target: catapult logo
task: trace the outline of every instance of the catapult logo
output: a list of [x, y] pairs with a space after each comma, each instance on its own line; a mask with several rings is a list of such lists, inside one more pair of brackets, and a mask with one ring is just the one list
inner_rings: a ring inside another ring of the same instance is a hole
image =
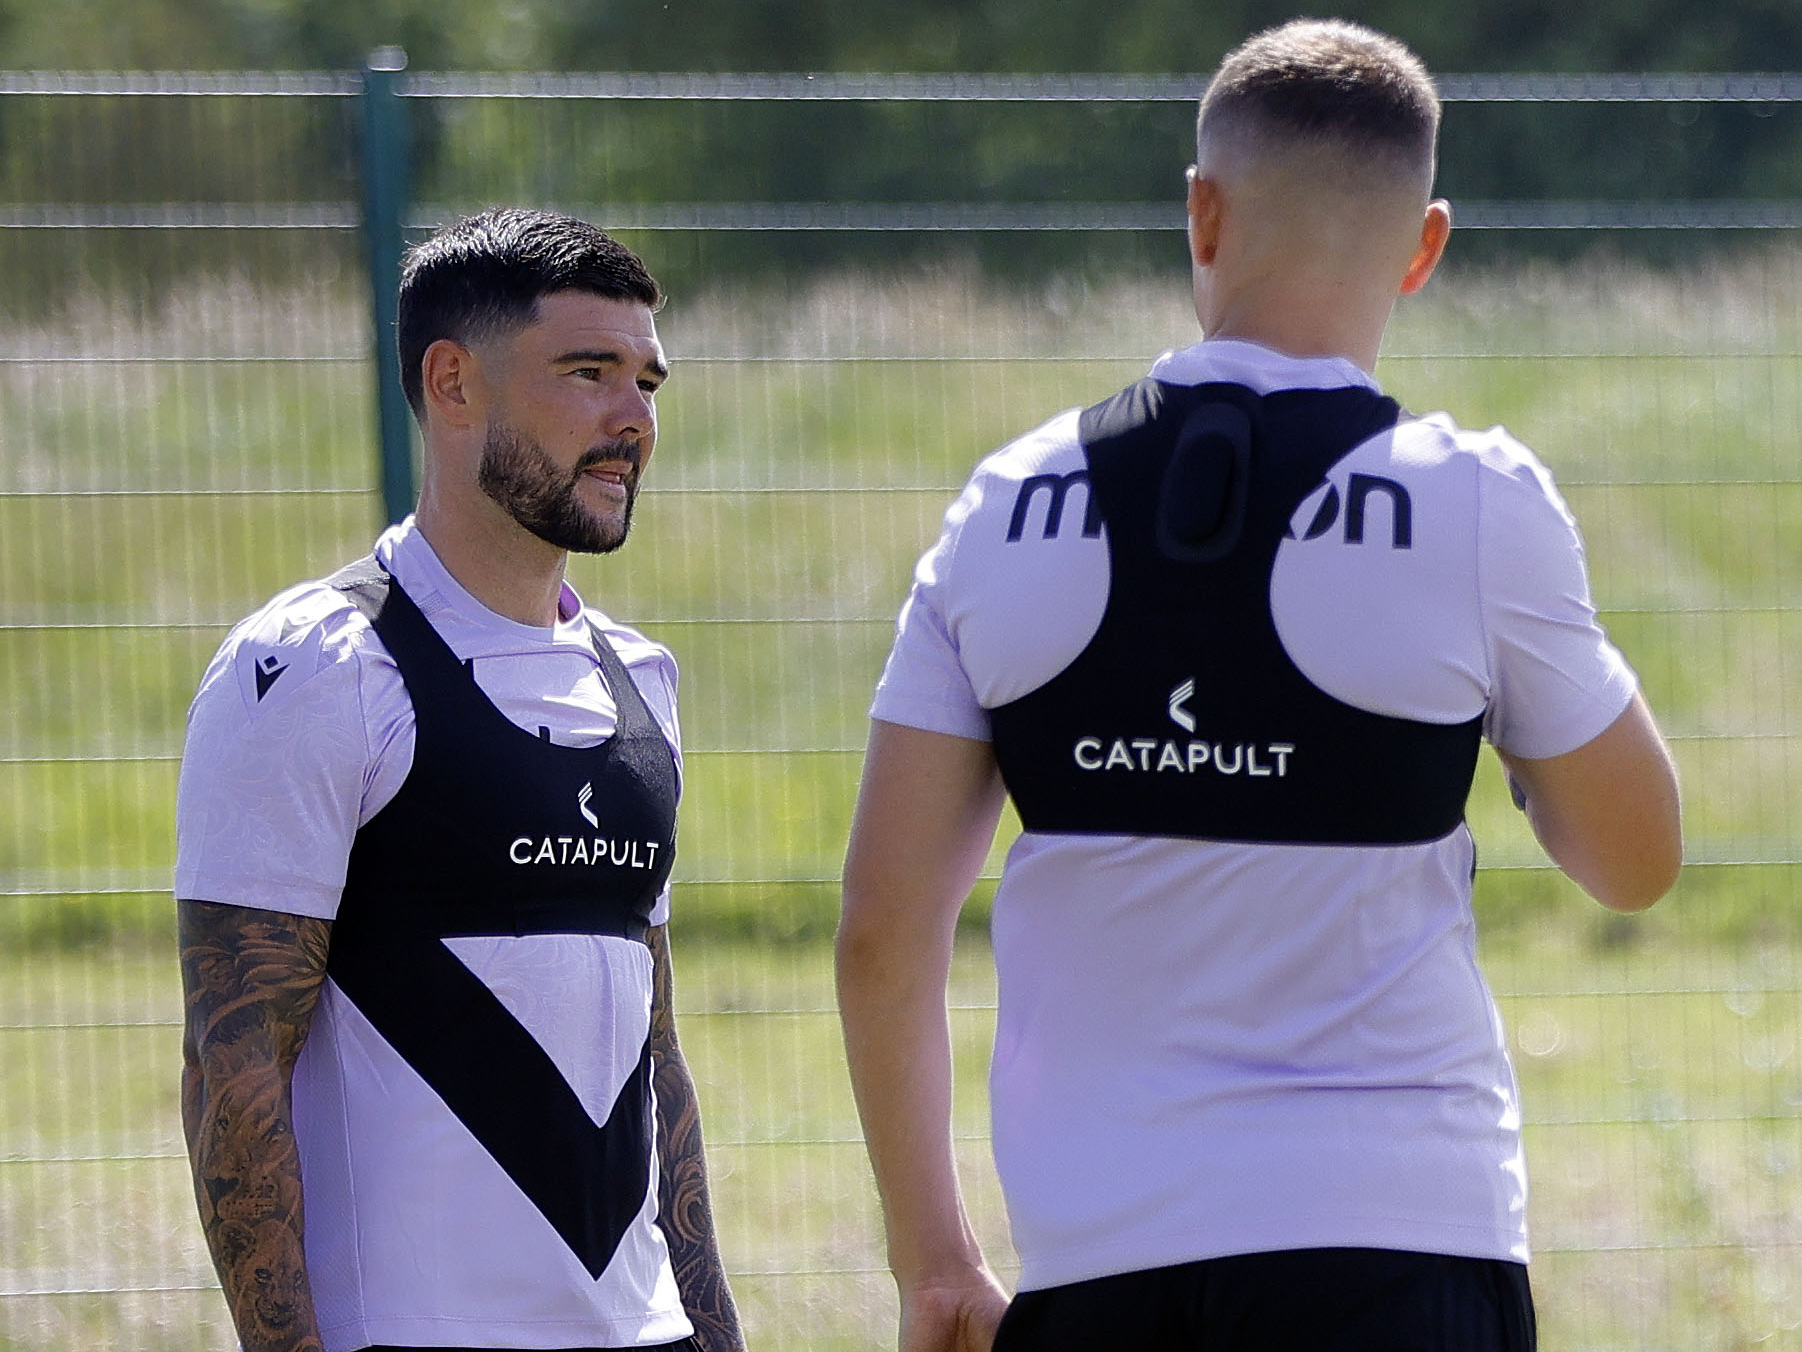
[[[660, 842], [583, 834], [564, 836], [519, 836], [509, 846], [509, 860], [516, 865], [605, 865], [619, 868], [650, 869], [655, 867]], [[583, 785], [576, 795], [577, 810], [589, 827], [598, 832], [599, 820], [591, 805], [595, 791], [591, 782]]]
[[1167, 707], [1170, 718], [1185, 731], [1192, 733], [1197, 729], [1195, 719], [1184, 706], [1194, 693], [1194, 679], [1187, 679], [1174, 688], [1168, 699]]
[[[1286, 778], [1297, 745], [1290, 742], [1258, 742], [1207, 737], [1172, 738], [1163, 735], [1136, 737], [1079, 736], [1072, 748], [1074, 762], [1081, 771], [1194, 775], [1210, 770], [1218, 775], [1257, 778]], [[1199, 722], [1188, 706], [1196, 691], [1194, 678], [1187, 678], [1171, 689], [1166, 702], [1168, 717], [1183, 733], [1194, 734]]]

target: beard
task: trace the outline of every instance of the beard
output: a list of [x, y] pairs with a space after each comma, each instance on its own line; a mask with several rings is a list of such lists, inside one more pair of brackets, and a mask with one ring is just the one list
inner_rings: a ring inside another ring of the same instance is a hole
[[[584, 453], [569, 472], [561, 471], [539, 443], [530, 441], [510, 426], [498, 424], [489, 429], [477, 474], [477, 485], [532, 535], [562, 550], [579, 553], [608, 553], [621, 547], [629, 531], [642, 457], [637, 441], [613, 440]], [[622, 460], [632, 467], [625, 480], [626, 502], [618, 515], [599, 515], [583, 505], [577, 491], [583, 472], [597, 464]]]

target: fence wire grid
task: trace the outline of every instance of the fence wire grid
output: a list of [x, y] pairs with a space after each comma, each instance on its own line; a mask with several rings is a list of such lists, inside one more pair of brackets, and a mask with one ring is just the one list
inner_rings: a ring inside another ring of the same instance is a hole
[[[658, 323], [675, 369], [633, 542], [571, 571], [585, 597], [669, 643], [681, 661], [688, 770], [674, 932], [679, 1015], [707, 1121], [722, 1242], [755, 1347], [833, 1349], [884, 1345], [895, 1317], [871, 1189], [837, 1043], [828, 940], [870, 694], [914, 560], [977, 458], [1061, 408], [1098, 400], [1194, 334], [1177, 192], [1200, 77], [606, 74], [490, 76], [412, 72], [399, 85], [411, 121], [409, 235], [501, 200], [575, 209], [638, 247], [673, 295]], [[1399, 311], [1378, 375], [1408, 405], [1510, 426], [1552, 466], [1586, 531], [1598, 600], [1670, 734], [1685, 782], [1690, 863], [1676, 893], [1642, 919], [1603, 916], [1548, 869], [1487, 763], [1470, 811], [1481, 848], [1478, 924], [1524, 1086], [1544, 1345], [1601, 1352], [1802, 1345], [1802, 474], [1802, 196], [1702, 196], [1637, 176], [1641, 141], [1692, 135], [1802, 161], [1802, 73], [1448, 77], [1445, 163], [1460, 232], [1442, 276]], [[362, 554], [383, 522], [356, 75], [0, 72], [0, 680], [0, 1352], [109, 1347], [190, 1352], [235, 1346], [195, 1218], [175, 1102], [181, 1016], [169, 894], [175, 786], [187, 700], [226, 628], [280, 588]], [[978, 1226], [1004, 1272], [1012, 1255], [987, 1153], [983, 1078], [994, 1013], [978, 893], [952, 981], [960, 1155]], [[1516, 117], [1521, 143], [1596, 158], [1590, 192], [1549, 197], [1515, 183], [1495, 132]]]

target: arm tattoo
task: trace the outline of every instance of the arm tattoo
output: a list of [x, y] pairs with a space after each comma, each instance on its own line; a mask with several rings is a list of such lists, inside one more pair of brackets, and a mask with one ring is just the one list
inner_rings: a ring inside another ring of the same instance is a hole
[[234, 906], [186, 901], [178, 902], [180, 955], [185, 1007], [181, 1106], [203, 1229], [245, 1352], [317, 1352], [321, 1350], [304, 1260], [300, 1166], [292, 1128], [290, 1079], [323, 985], [330, 924], [326, 921]]
[[745, 1346], [737, 1312], [718, 1250], [708, 1190], [699, 1113], [693, 1082], [676, 1038], [667, 925], [651, 929], [648, 940], [653, 960], [652, 1045], [660, 1171], [659, 1222], [665, 1235], [684, 1306], [705, 1352], [737, 1352]]

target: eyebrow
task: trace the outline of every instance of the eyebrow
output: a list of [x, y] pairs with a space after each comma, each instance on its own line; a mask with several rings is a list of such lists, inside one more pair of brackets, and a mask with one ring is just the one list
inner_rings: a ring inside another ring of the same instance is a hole
[[[553, 358], [553, 364], [559, 365], [580, 363], [601, 364], [624, 364], [620, 352], [609, 349], [577, 349], [562, 353]], [[660, 358], [653, 358], [644, 367], [661, 380], [668, 377], [670, 369], [667, 363]]]

